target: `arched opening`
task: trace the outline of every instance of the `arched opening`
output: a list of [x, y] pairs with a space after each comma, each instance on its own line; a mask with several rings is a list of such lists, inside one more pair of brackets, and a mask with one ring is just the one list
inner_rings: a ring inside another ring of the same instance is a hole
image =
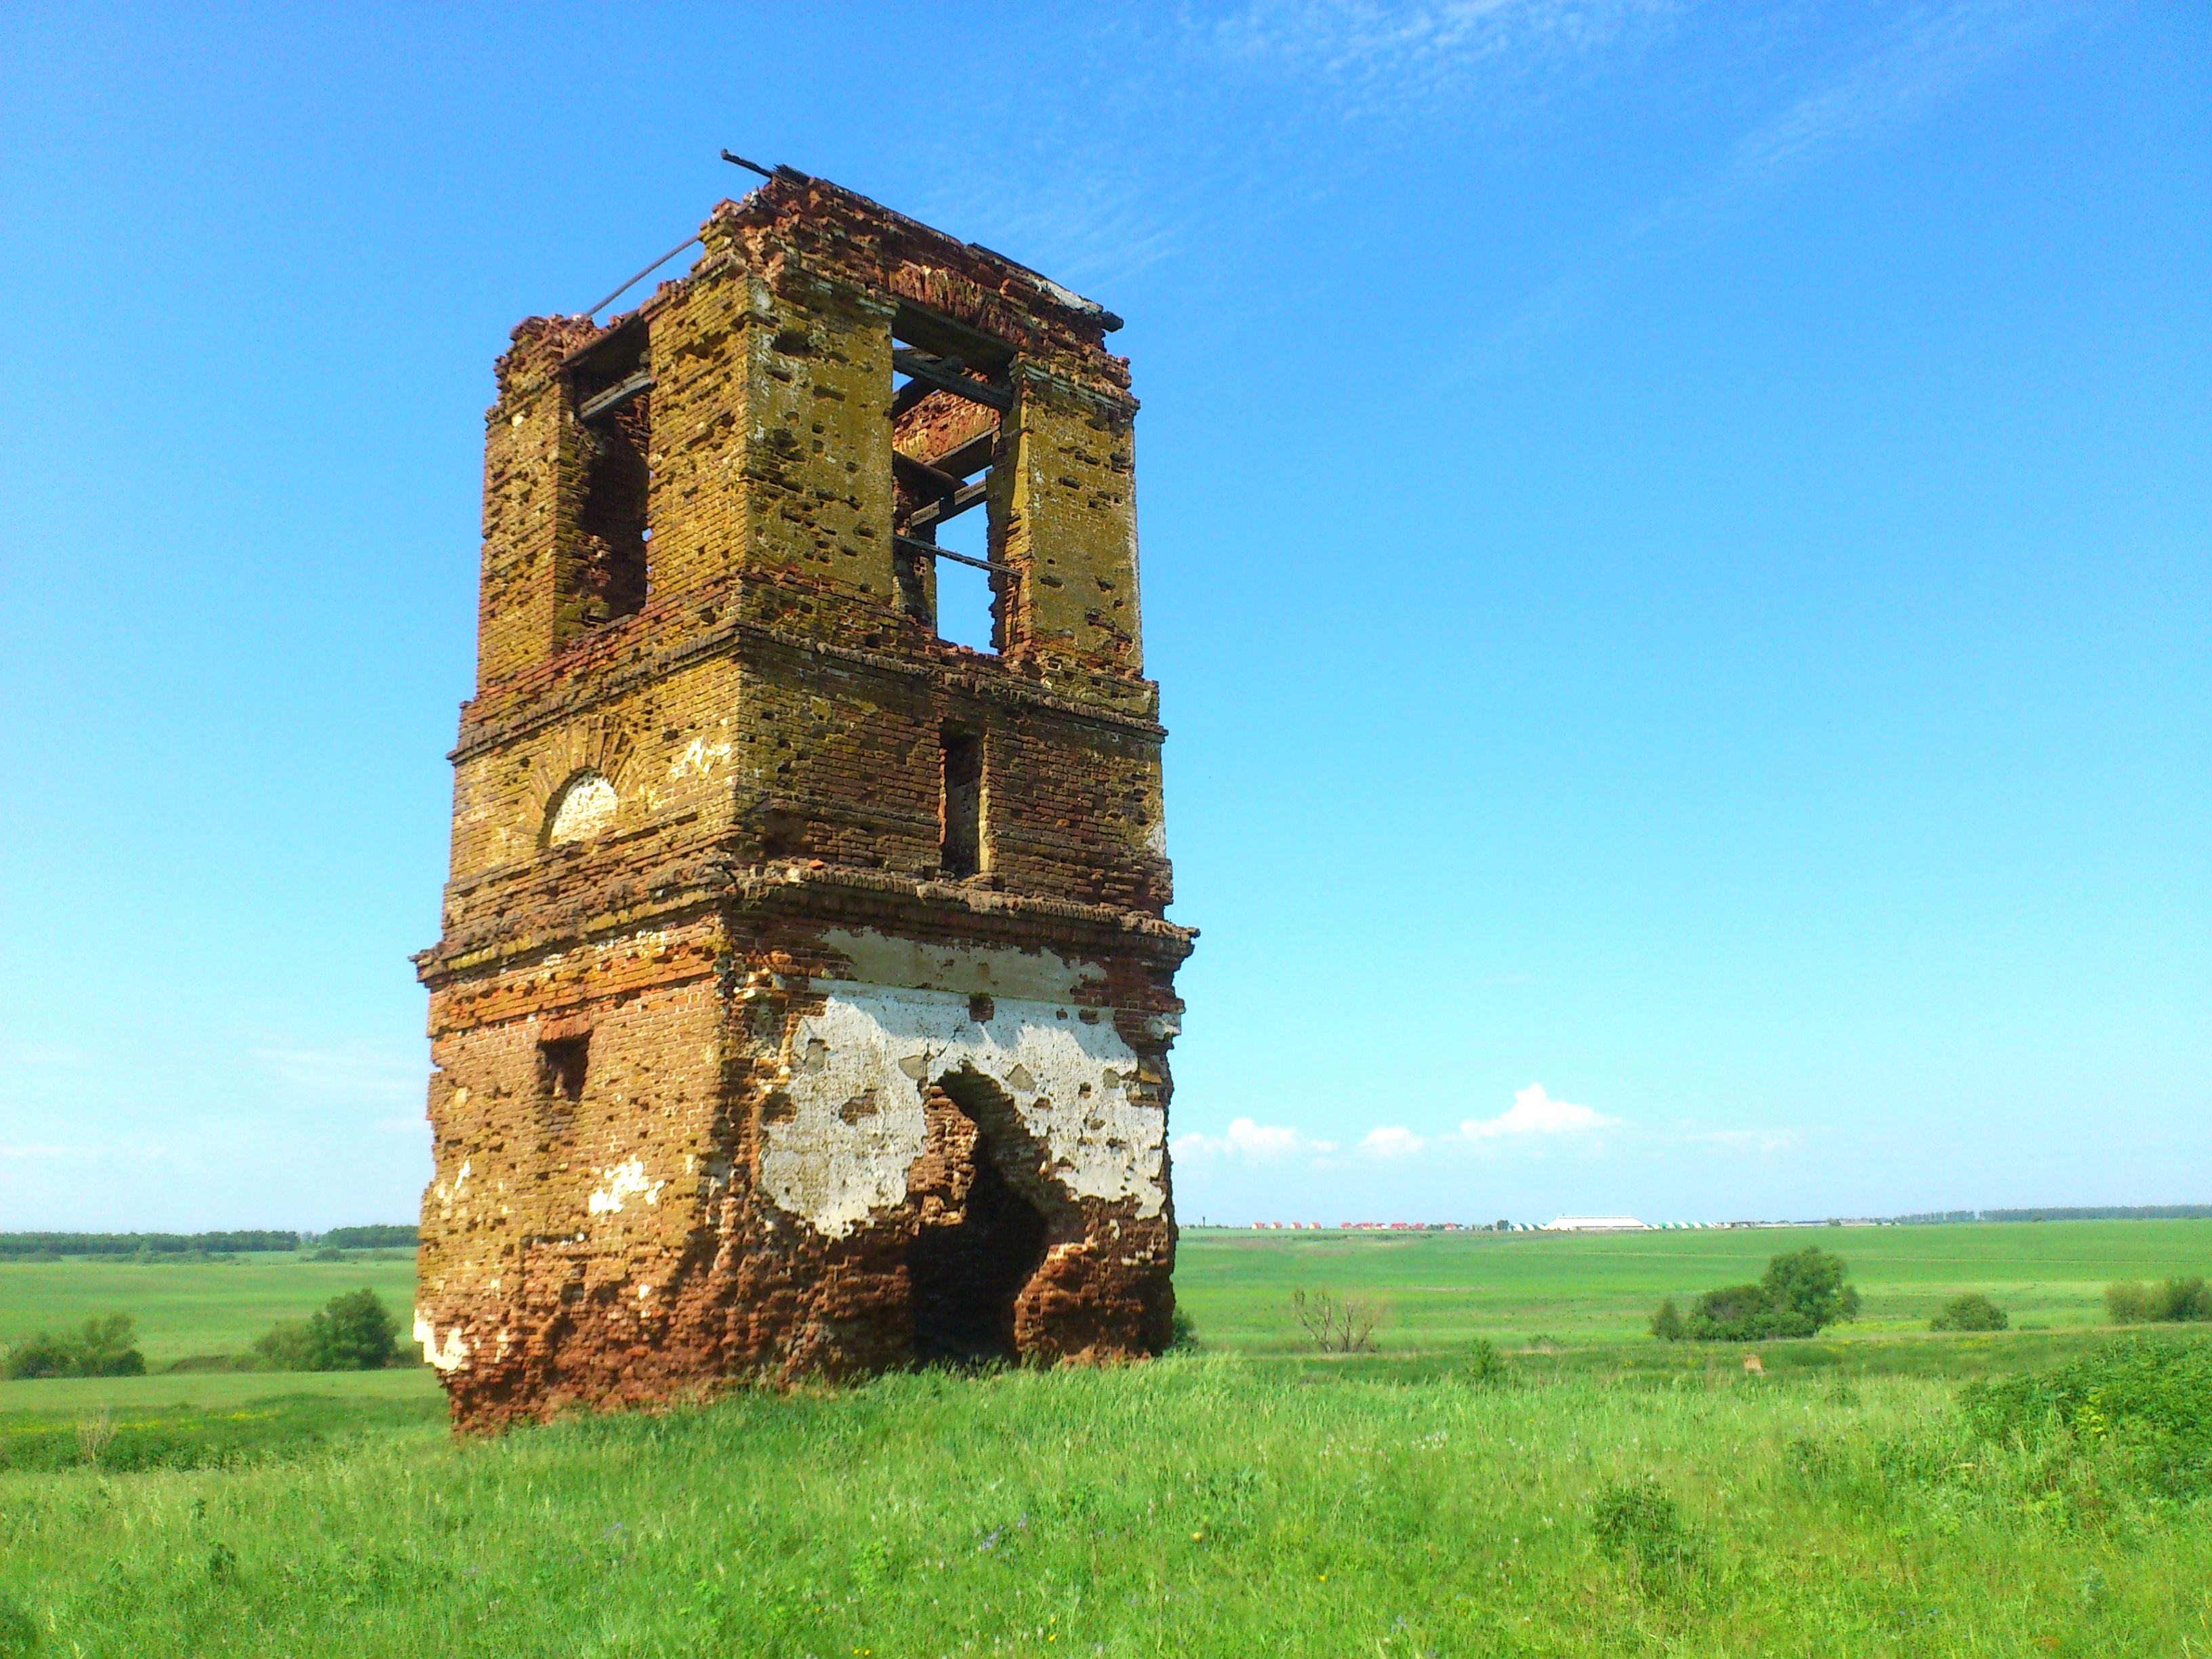
[[915, 1358], [924, 1363], [971, 1364], [1015, 1358], [1014, 1314], [1016, 1299], [1042, 1260], [1047, 1234], [1047, 1218], [1006, 1177], [1001, 1163], [1020, 1157], [1024, 1148], [1008, 1144], [1012, 1103], [989, 1080], [964, 1067], [937, 1085], [976, 1128], [971, 1176], [961, 1219], [957, 1224], [925, 1227], [908, 1251], [908, 1263]]
[[610, 781], [597, 772], [585, 771], [570, 779], [557, 794], [549, 812], [544, 840], [548, 847], [595, 838], [611, 824], [620, 806], [617, 793]]

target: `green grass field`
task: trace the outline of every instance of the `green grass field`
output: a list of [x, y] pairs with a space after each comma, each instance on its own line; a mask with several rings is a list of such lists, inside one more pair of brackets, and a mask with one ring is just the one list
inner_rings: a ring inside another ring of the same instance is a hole
[[[2144, 1483], [2124, 1433], [2007, 1445], [1973, 1438], [1958, 1407], [1960, 1378], [2039, 1368], [2100, 1349], [2103, 1283], [2208, 1271], [2212, 1223], [2116, 1222], [1620, 1236], [1186, 1234], [1177, 1284], [1202, 1347], [1122, 1370], [890, 1376], [861, 1387], [737, 1395], [707, 1410], [576, 1421], [465, 1444], [443, 1433], [434, 1381], [422, 1368], [314, 1377], [190, 1372], [127, 1379], [0, 1383], [0, 1447], [20, 1452], [0, 1481], [0, 1653], [489, 1655], [1382, 1654], [2212, 1654], [2212, 1512], [2198, 1494]], [[269, 1324], [367, 1282], [404, 1310], [406, 1262], [30, 1263], [0, 1267], [0, 1338], [118, 1309], [138, 1316], [150, 1360], [240, 1351]], [[1655, 1343], [1638, 1333], [1656, 1298], [1756, 1277], [1767, 1255], [1812, 1241], [1847, 1256], [1867, 1317], [1815, 1342], [1760, 1345], [1767, 1376], [1747, 1376], [1739, 1349]], [[1375, 1297], [1392, 1307], [1376, 1355], [1325, 1359], [1303, 1352], [1285, 1305], [1293, 1287]], [[2031, 1328], [1973, 1339], [1929, 1335], [1928, 1314], [1964, 1289], [1984, 1290]], [[1465, 1359], [1478, 1336], [1510, 1351], [1503, 1381], [1476, 1382]]]

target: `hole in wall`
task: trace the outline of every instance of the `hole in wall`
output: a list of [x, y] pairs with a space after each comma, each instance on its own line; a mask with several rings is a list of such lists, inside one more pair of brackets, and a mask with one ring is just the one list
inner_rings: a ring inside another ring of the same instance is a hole
[[959, 1224], [926, 1228], [908, 1250], [908, 1263], [915, 1358], [924, 1363], [974, 1364], [1015, 1358], [1014, 1316], [1016, 1299], [1042, 1260], [1048, 1231], [1045, 1215], [1006, 1178], [1002, 1164], [1025, 1151], [1002, 1126], [1012, 1121], [1012, 1104], [989, 1080], [966, 1070], [941, 1080], [939, 1086], [977, 1129], [971, 1180]]
[[[997, 650], [992, 573], [945, 557], [935, 560], [937, 570], [935, 630], [939, 640], [982, 652]], [[987, 514], [971, 511], [938, 527], [936, 540], [939, 546], [979, 559], [988, 557], [989, 537]]]

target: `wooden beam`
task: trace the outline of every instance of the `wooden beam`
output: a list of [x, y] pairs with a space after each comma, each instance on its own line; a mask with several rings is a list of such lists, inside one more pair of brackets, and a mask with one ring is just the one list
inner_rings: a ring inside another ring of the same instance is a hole
[[919, 492], [940, 499], [954, 495], [963, 486], [963, 477], [950, 474], [930, 464], [922, 462], [894, 448], [892, 454], [894, 471], [907, 483]]
[[980, 434], [928, 464], [941, 472], [964, 480], [971, 474], [993, 464], [999, 435], [998, 428], [994, 428]]
[[1018, 353], [1012, 343], [982, 331], [931, 308], [902, 299], [898, 301], [893, 322], [894, 338], [943, 356], [953, 356], [990, 370], [1001, 370], [1010, 365]]
[[[910, 385], [917, 383], [987, 405], [1003, 413], [1011, 410], [1013, 398], [1010, 390], [970, 379], [958, 371], [962, 361], [957, 358], [937, 358], [922, 352], [901, 348], [892, 351], [894, 369], [910, 376]], [[895, 412], [900, 411], [895, 400]]]
[[908, 529], [921, 529], [944, 522], [982, 503], [988, 498], [988, 477], [960, 486], [953, 495], [919, 507], [907, 518]]
[[653, 388], [654, 381], [649, 370], [641, 370], [626, 380], [586, 401], [579, 409], [577, 417], [580, 421], [588, 422], [618, 407], [633, 398]]

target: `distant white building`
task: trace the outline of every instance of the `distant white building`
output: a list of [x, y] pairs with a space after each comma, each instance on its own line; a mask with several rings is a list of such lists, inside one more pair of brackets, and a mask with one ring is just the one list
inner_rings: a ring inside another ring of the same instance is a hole
[[1544, 1225], [1541, 1230], [1576, 1232], [1614, 1232], [1647, 1231], [1647, 1224], [1630, 1216], [1607, 1216], [1603, 1217], [1560, 1217]]

